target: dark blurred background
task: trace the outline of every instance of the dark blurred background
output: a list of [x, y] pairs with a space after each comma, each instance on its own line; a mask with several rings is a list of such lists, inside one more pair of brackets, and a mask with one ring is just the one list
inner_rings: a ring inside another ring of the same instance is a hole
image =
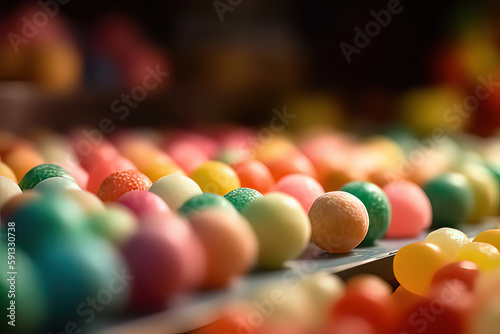
[[[496, 57], [485, 51], [471, 61], [448, 68], [461, 50], [476, 49], [466, 41], [474, 41], [486, 31], [495, 35], [484, 44], [498, 51], [498, 1], [401, 0], [402, 12], [391, 17], [391, 22], [358, 54], [352, 54], [352, 62], [348, 64], [339, 46], [342, 41], [353, 45], [356, 26], [362, 28], [373, 19], [371, 12], [387, 9], [388, 0], [314, 1], [284, 1], [244, 0], [224, 13], [222, 22], [212, 1], [74, 1], [59, 5], [60, 10], [43, 29], [48, 30], [45, 39], [37, 37], [20, 46], [18, 55], [9, 54], [8, 32], [21, 30], [21, 18], [41, 8], [38, 2], [3, 1], [0, 5], [2, 16], [3, 61], [0, 66], [9, 68], [40, 39], [45, 49], [49, 49], [52, 41], [57, 40], [59, 45], [70, 45], [74, 52], [54, 51], [55, 60], [35, 50], [26, 63], [41, 63], [34, 76], [30, 73], [1, 73], [5, 83], [0, 98], [10, 106], [22, 96], [24, 103], [33, 97], [32, 90], [19, 92], [10, 85], [13, 81], [34, 82], [48, 89], [49, 94], [36, 95], [36, 115], [45, 115], [38, 121], [61, 129], [78, 122], [91, 124], [109, 112], [111, 101], [141, 82], [144, 76], [144, 64], [160, 64], [170, 73], [161, 90], [156, 90], [149, 95], [126, 120], [125, 124], [162, 124], [166, 122], [187, 125], [198, 122], [238, 121], [250, 124], [265, 123], [272, 108], [293, 103], [294, 98], [311, 95], [333, 98], [341, 114], [357, 115], [371, 122], [390, 122], [400, 115], [398, 100], [401, 94], [414, 86], [451, 85], [464, 93], [473, 85], [475, 65], [487, 63], [481, 57]], [[49, 67], [65, 66], [75, 73], [59, 80], [46, 79], [54, 72]], [[17, 130], [26, 128], [23, 122], [18, 122], [20, 111], [16, 110], [4, 124], [11, 123]], [[494, 131], [489, 129], [478, 131], [487, 136]], [[222, 0], [218, 2], [232, 6], [230, 1]], [[71, 117], [65, 110], [72, 110]]]

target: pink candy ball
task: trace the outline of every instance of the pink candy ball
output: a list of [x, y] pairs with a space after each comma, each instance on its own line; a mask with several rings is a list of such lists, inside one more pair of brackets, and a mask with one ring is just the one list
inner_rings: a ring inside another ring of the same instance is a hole
[[275, 191], [285, 193], [297, 199], [307, 213], [316, 199], [325, 193], [324, 189], [317, 180], [310, 176], [301, 174], [291, 174], [282, 178], [276, 183], [271, 191]]
[[94, 162], [93, 165], [88, 168], [89, 178], [87, 190], [96, 194], [103, 181], [111, 174], [118, 171], [131, 170], [137, 170], [136, 166], [129, 160], [120, 156], [116, 156], [114, 159], [109, 161], [105, 160], [99, 160]]
[[139, 218], [143, 217], [147, 215], [166, 214], [172, 213], [171, 211], [163, 199], [154, 193], [147, 191], [130, 191], [121, 196], [117, 201], [125, 205], [133, 211]]
[[418, 236], [423, 231], [430, 227], [432, 220], [432, 208], [429, 200], [425, 193], [417, 184], [407, 181], [399, 181], [386, 184], [383, 188], [390, 202], [392, 209], [392, 218], [390, 226], [385, 237], [394, 238], [409, 238]]
[[122, 248], [122, 253], [130, 271], [134, 278], [131, 282], [130, 306], [133, 311], [146, 312], [163, 310], [175, 297], [192, 291], [199, 287], [205, 278], [206, 268], [206, 259], [202, 244], [192, 229], [190, 225], [175, 215], [171, 215], [167, 224], [153, 225], [139, 229]]

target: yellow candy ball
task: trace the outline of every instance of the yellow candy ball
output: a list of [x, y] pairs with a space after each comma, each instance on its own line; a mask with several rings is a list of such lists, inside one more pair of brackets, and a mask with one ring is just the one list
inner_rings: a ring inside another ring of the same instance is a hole
[[497, 248], [489, 244], [481, 242], [473, 242], [460, 248], [459, 252], [457, 253], [456, 260], [459, 261], [470, 261], [476, 263], [480, 271], [484, 272], [492, 270], [500, 267], [500, 253]]
[[492, 245], [498, 249], [500, 252], [500, 229], [491, 229], [481, 233], [474, 238], [473, 242], [479, 242], [486, 243]]
[[451, 228], [441, 228], [432, 232], [426, 237], [425, 242], [431, 243], [436, 245], [446, 254], [453, 257], [457, 254], [460, 248], [470, 243], [470, 239], [468, 238], [466, 234], [459, 230]]
[[11, 168], [7, 165], [4, 163], [0, 161], [0, 176], [4, 176], [10, 179], [16, 183], [17, 184], [18, 184], [18, 180], [15, 174]]
[[216, 161], [207, 161], [198, 167], [195, 171], [191, 173], [190, 178], [194, 180], [199, 185], [203, 192], [207, 192], [217, 194], [222, 196], [235, 189], [240, 187], [240, 182], [237, 173], [228, 165], [224, 163]]
[[469, 164], [463, 168], [462, 172], [468, 180], [473, 190], [475, 201], [473, 211], [468, 220], [469, 223], [480, 223], [484, 217], [498, 214], [499, 188], [494, 175], [485, 167], [475, 164]]
[[446, 264], [451, 262], [451, 258], [444, 253], [437, 245], [425, 242], [418, 242], [406, 246], [399, 250], [395, 256], [393, 266], [395, 276], [399, 283], [407, 290], [415, 294], [422, 296], [427, 293], [431, 283], [432, 278], [436, 271]]
[[185, 176], [184, 172], [177, 164], [173, 163], [164, 163], [162, 164], [157, 164], [152, 166], [144, 171], [144, 173], [153, 183], [155, 182], [162, 177], [168, 175], [176, 173], [177, 174]]

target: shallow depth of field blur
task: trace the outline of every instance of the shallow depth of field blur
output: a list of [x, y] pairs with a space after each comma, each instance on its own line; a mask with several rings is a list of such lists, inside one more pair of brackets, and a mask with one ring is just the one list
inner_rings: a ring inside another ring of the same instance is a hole
[[[457, 171], [473, 179], [475, 171], [466, 171], [465, 162], [480, 165], [493, 190], [475, 203], [475, 212], [461, 223], [478, 223], [499, 213], [500, 147], [500, 2], [493, 0], [464, 1], [394, 0], [288, 1], [284, 0], [126, 1], [43, 0], [30, 2], [4, 1], [0, 2], [0, 175], [4, 176], [6, 165], [17, 182], [38, 163], [56, 163], [66, 168], [81, 189], [97, 194], [104, 178], [119, 168], [108, 167], [107, 160], [92, 170], [91, 163], [115, 152], [118, 163], [136, 168], [154, 182], [162, 176], [178, 172], [188, 176], [206, 160], [218, 160], [234, 167], [251, 158], [271, 169], [272, 184], [293, 171], [315, 178], [325, 192], [336, 191], [350, 181], [369, 181], [381, 187], [393, 181], [405, 179], [422, 187], [444, 173]], [[252, 296], [218, 310], [199, 311], [190, 326], [178, 325], [186, 332], [220, 317], [218, 322], [192, 333], [255, 333], [374, 334], [391, 327], [396, 320], [404, 323], [398, 329], [422, 332], [405, 318], [420, 306], [432, 308], [432, 302], [402, 288], [391, 294], [398, 285], [373, 276], [359, 276], [346, 285], [338, 277], [321, 273], [309, 276], [299, 272], [290, 278], [260, 286]], [[460, 285], [457, 306], [446, 304], [436, 321], [427, 319], [435, 333], [458, 321], [457, 334], [493, 334], [500, 311], [498, 286], [493, 297], [486, 292], [500, 279], [500, 253], [493, 273], [483, 276], [479, 293]], [[111, 316], [95, 311], [98, 321], [83, 316], [72, 334], [89, 320], [91, 328], [113, 328], [128, 321], [171, 309], [162, 300], [150, 307], [124, 307], [128, 294], [113, 293]], [[35, 312], [32, 329], [46, 328], [45, 318], [63, 328], [74, 317], [74, 308], [66, 311], [62, 297], [58, 311], [42, 311], [48, 296], [37, 296], [38, 285], [29, 283], [35, 305], [24, 314]], [[71, 260], [52, 263], [49, 258], [74, 246], [68, 241], [44, 253], [47, 267], [72, 277], [86, 274], [76, 263], [62, 271]], [[176, 306], [201, 291], [209, 295], [230, 284], [199, 284], [185, 291], [163, 291]], [[110, 238], [118, 250], [136, 230], [132, 228]], [[113, 268], [113, 278], [125, 267], [111, 256], [98, 265]], [[115, 215], [136, 225], [138, 217], [110, 206]], [[202, 276], [202, 270], [194, 266], [191, 272], [172, 279], [173, 286], [189, 276]], [[108, 251], [105, 245], [88, 243], [96, 258]], [[178, 257], [198, 261], [196, 250], [190, 249]], [[155, 266], [154, 261], [137, 265], [146, 271]], [[134, 333], [119, 326], [113, 333]], [[440, 286], [429, 290], [432, 296], [442, 292]], [[84, 288], [74, 300], [86, 300]], [[239, 275], [253, 271], [250, 263]], [[9, 215], [20, 203], [10, 204]], [[397, 302], [402, 305], [397, 312], [392, 308]], [[333, 324], [333, 313], [342, 320]], [[28, 165], [18, 164], [27, 156]], [[378, 292], [366, 297], [370, 288]], [[284, 295], [287, 302], [275, 302]], [[364, 303], [358, 315], [357, 303]]]

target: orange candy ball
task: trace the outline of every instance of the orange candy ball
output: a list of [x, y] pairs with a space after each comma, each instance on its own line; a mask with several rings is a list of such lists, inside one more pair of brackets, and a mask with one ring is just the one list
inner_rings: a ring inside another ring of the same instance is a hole
[[238, 175], [242, 187], [254, 189], [264, 194], [270, 191], [274, 184], [274, 179], [269, 169], [266, 165], [261, 162], [257, 160], [249, 160], [234, 165], [232, 166]]
[[102, 183], [97, 193], [98, 197], [105, 201], [115, 201], [124, 194], [130, 191], [147, 191], [152, 184], [151, 180], [145, 175], [136, 170], [127, 170], [125, 171], [120, 171], [110, 174]]

